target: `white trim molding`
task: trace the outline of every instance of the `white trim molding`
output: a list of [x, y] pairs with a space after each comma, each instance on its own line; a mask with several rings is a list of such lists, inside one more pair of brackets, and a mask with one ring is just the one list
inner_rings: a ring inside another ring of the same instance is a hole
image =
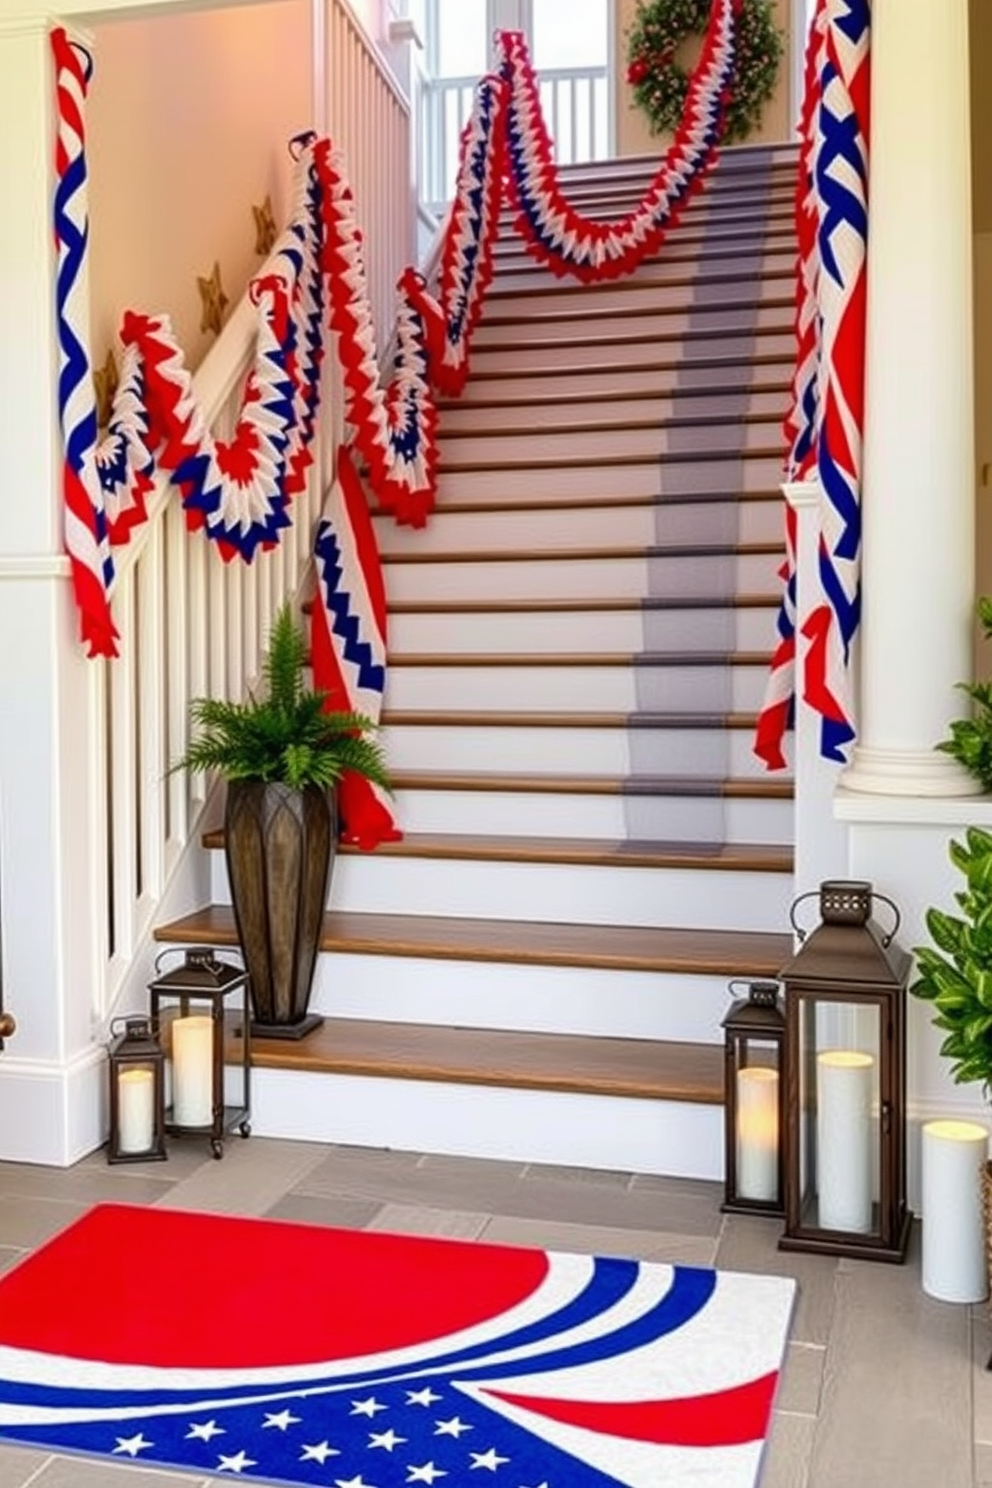
[[9, 1043], [0, 1060], [0, 1160], [67, 1167], [101, 1145], [106, 1136], [107, 1106], [105, 1068], [106, 1050], [96, 1043], [65, 1062], [19, 1059]]

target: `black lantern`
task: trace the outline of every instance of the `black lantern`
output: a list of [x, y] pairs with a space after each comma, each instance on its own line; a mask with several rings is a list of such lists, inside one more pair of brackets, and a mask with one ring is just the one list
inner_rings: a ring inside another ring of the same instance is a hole
[[[803, 894], [793, 903], [790, 918], [802, 946], [780, 974], [785, 990], [787, 1094], [785, 1112], [785, 1226], [780, 1248], [901, 1262], [905, 1257], [912, 1217], [906, 1206], [905, 1063], [905, 997], [911, 957], [893, 942], [900, 918], [896, 906], [864, 881], [822, 882], [819, 892], [821, 925], [807, 937], [795, 920], [796, 907], [816, 894]], [[872, 897], [885, 903], [895, 916], [893, 928], [884, 934], [871, 918]]]
[[109, 1163], [161, 1160], [167, 1157], [164, 1142], [164, 1053], [155, 1033], [152, 1021], [145, 1016], [113, 1019], [108, 1054], [109, 1093], [109, 1136], [107, 1154]]
[[777, 981], [731, 981], [729, 991], [746, 988], [746, 996], [735, 1001], [723, 1021], [725, 1044], [725, 1211], [762, 1213], [780, 1216], [784, 1213], [783, 1156], [781, 1136], [784, 1126], [785, 1082], [783, 1068], [785, 1021]]
[[[198, 1133], [209, 1136], [212, 1156], [222, 1158], [224, 1134], [236, 1126], [243, 1137], [250, 1135], [250, 1018], [248, 1008], [248, 975], [243, 969], [215, 958], [211, 950], [194, 949], [185, 951], [183, 963], [160, 975], [150, 985], [152, 1016], [160, 1027], [171, 1065], [171, 1103], [165, 1113], [165, 1131], [170, 1134]], [[225, 1104], [225, 1008], [228, 998], [240, 993], [240, 1006], [233, 1016], [231, 1032], [240, 1042], [241, 1096], [238, 1102]], [[156, 973], [165, 957], [176, 953], [169, 949], [156, 959]]]

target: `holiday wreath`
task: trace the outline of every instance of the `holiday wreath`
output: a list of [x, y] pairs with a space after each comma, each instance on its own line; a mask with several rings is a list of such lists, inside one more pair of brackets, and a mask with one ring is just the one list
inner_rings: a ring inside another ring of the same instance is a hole
[[[688, 88], [688, 73], [675, 57], [680, 46], [689, 36], [704, 34], [711, 14], [711, 0], [642, 0], [628, 35], [627, 80], [632, 87], [635, 104], [646, 114], [653, 134], [678, 128]], [[772, 95], [782, 52], [782, 38], [774, 23], [770, 0], [743, 0], [736, 21], [736, 68], [727, 110], [724, 142], [744, 139], [757, 124], [763, 106]]]

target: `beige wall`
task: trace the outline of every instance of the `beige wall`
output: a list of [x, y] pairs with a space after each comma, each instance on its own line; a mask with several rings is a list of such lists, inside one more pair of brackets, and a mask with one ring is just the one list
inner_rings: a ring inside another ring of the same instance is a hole
[[286, 219], [292, 166], [285, 144], [292, 135], [312, 124], [308, 0], [275, 0], [267, 5], [104, 21], [92, 31], [95, 68], [87, 111], [91, 228], [91, 352], [98, 367], [115, 341], [123, 309], [168, 313], [191, 366], [196, 365], [214, 338], [200, 331], [201, 306], [196, 276], [208, 276], [218, 260], [225, 290], [233, 303], [258, 265], [252, 208], [270, 194], [277, 222]]
[[[616, 132], [616, 150], [619, 155], [644, 154], [659, 154], [671, 135], [651, 135], [645, 115], [633, 104], [631, 90], [625, 79], [628, 34], [637, 12], [637, 0], [615, 0], [615, 54], [617, 61]], [[790, 49], [790, 0], [773, 0], [778, 28], [783, 35], [784, 49], [776, 91], [764, 111], [760, 124], [748, 138], [747, 143], [777, 142], [792, 138], [793, 126], [788, 60]], [[691, 56], [686, 56], [687, 65], [692, 61]]]

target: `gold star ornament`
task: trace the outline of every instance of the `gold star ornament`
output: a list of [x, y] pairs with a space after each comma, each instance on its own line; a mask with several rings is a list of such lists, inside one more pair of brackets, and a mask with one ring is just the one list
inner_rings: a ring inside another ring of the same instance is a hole
[[112, 415], [114, 398], [119, 384], [119, 373], [113, 349], [111, 347], [102, 367], [94, 369], [93, 376], [97, 423], [99, 428], [106, 428], [109, 424]]
[[262, 206], [252, 205], [252, 211], [254, 219], [256, 236], [255, 249], [256, 254], [265, 257], [270, 253], [276, 241], [277, 231], [270, 196], [267, 195]]
[[219, 263], [215, 262], [211, 275], [207, 278], [196, 276], [201, 300], [201, 315], [200, 328], [201, 332], [211, 331], [219, 335], [222, 328], [224, 312], [229, 304], [229, 300], [222, 287]]

